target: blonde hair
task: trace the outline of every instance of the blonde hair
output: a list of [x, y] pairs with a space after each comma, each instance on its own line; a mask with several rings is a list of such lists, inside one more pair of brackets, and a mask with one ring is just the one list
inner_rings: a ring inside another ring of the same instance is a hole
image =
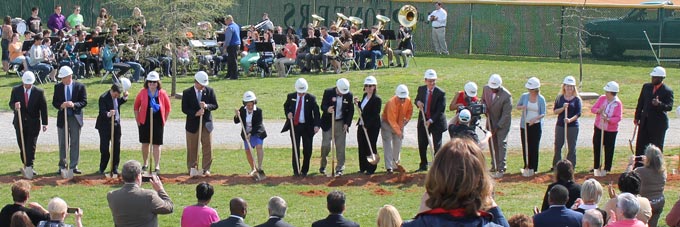
[[663, 155], [660, 149], [656, 146], [652, 144], [649, 144], [645, 150], [645, 152], [646, 160], [644, 165], [646, 169], [647, 168], [651, 169], [660, 173], [663, 173], [665, 170], [665, 163]]
[[595, 179], [591, 178], [589, 179], [588, 179], [582, 184], [581, 189], [581, 198], [583, 199], [584, 203], [592, 203], [596, 205], [599, 203], [602, 197], [603, 192], [603, 188], [602, 185]]
[[398, 211], [394, 206], [390, 205], [385, 205], [379, 209], [377, 219], [377, 226], [380, 227], [400, 227], [402, 224], [402, 219]]
[[62, 199], [58, 197], [55, 197], [50, 200], [48, 204], [48, 208], [47, 209], [50, 215], [51, 219], [56, 220], [60, 220], [64, 217], [63, 216], [67, 211], [67, 206], [66, 202]]
[[574, 88], [574, 96], [580, 99], [580, 94], [579, 96], [578, 88], [574, 85], [570, 85], [562, 84], [560, 91], [558, 93], [558, 97], [563, 96], [565, 93], [566, 92], [565, 89], [566, 86], [573, 86]]

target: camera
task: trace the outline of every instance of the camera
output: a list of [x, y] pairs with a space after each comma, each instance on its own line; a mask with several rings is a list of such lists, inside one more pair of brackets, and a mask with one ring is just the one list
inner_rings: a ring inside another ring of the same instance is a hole
[[458, 111], [459, 112], [464, 109], [466, 109], [470, 111], [471, 117], [470, 122], [470, 126], [478, 126], [481, 115], [486, 113], [486, 105], [479, 102], [467, 102], [470, 104], [467, 106], [459, 106]]

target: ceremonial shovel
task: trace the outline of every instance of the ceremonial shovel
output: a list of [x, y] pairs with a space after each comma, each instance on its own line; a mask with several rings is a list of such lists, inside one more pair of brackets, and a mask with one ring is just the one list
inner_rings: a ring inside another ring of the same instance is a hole
[[253, 161], [253, 162], [249, 162], [250, 165], [252, 170], [249, 174], [257, 181], [259, 181], [265, 179], [259, 173], [255, 167], [252, 153], [252, 147], [250, 143], [250, 137], [247, 132], [245, 127], [245, 123], [241, 117], [240, 113], [236, 115], [241, 123], [242, 132], [243, 132], [245, 137], [247, 149], [246, 148], [247, 154], [248, 155], [249, 155]]
[[24, 166], [21, 170], [23, 177], [29, 180], [33, 178], [33, 171], [32, 167], [27, 167], [26, 164], [27, 160], [25, 148], [25, 142], [23, 130], [23, 125], [22, 120], [21, 109], [19, 108], [20, 109], [16, 109], [18, 114], [18, 118], [20, 134], [21, 144], [21, 150], [24, 162]]
[[64, 143], [65, 155], [66, 157], [64, 161], [66, 164], [66, 168], [61, 168], [60, 171], [62, 178], [67, 179], [72, 179], [74, 175], [73, 170], [69, 168], [69, 163], [67, 162], [69, 155], [70, 151], [69, 140], [68, 119], [67, 108], [64, 108]]
[[530, 177], [534, 175], [534, 170], [531, 168], [529, 168], [529, 162], [528, 145], [529, 147], [528, 140], [528, 131], [529, 127], [528, 123], [528, 119], [526, 118], [527, 112], [526, 108], [525, 108], [523, 116], [525, 124], [524, 137], [524, 152], [525, 164], [524, 162], [525, 168], [520, 170], [523, 177]]
[[200, 115], [199, 120], [198, 138], [197, 145], [196, 155], [197, 159], [196, 163], [197, 163], [195, 166], [191, 167], [189, 175], [192, 177], [202, 175], [199, 169], [198, 170], [198, 166], [200, 162], [200, 158], [199, 151], [201, 150], [202, 138], [203, 119], [203, 115]]
[[376, 155], [377, 152], [374, 153], [373, 148], [370, 144], [370, 140], [368, 135], [367, 130], [365, 127], [365, 122], [362, 117], [362, 111], [359, 105], [355, 102], [359, 115], [359, 120], [364, 123], [361, 126], [364, 132], [368, 144], [369, 150], [372, 154], [366, 157], [368, 162], [372, 165], [376, 165], [378, 164], [380, 159], [379, 155], [380, 154]]

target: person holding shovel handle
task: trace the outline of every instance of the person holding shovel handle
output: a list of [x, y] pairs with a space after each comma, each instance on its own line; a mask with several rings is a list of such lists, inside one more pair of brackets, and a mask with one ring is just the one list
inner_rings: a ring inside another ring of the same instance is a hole
[[[367, 76], [364, 81], [364, 94], [360, 101], [357, 96], [354, 99], [355, 105], [357, 105], [360, 115], [360, 119], [357, 125], [357, 133], [358, 149], [360, 173], [364, 173], [367, 175], [372, 175], [375, 171], [377, 167], [377, 146], [376, 146], [381, 125], [380, 114], [382, 106], [382, 100], [377, 94], [377, 79], [373, 76]], [[367, 158], [371, 158], [372, 163], [371, 164]]]
[[[113, 84], [109, 90], [100, 95], [98, 102], [99, 106], [99, 113], [94, 127], [98, 130], [100, 138], [100, 153], [99, 174], [104, 174], [112, 154], [113, 154], [111, 174], [118, 174], [118, 167], [120, 160], [120, 141], [121, 137], [120, 112], [120, 106], [128, 101], [128, 93], [120, 84]], [[113, 142], [113, 150], [110, 150], [109, 142]], [[113, 120], [113, 129], [112, 131], [110, 122]], [[127, 78], [121, 78], [122, 80]], [[113, 136], [111, 133], [113, 130]]]
[[[594, 162], [593, 171], [601, 169], [601, 148], [604, 147], [604, 152], [605, 156], [604, 161], [604, 167], [603, 171], [610, 172], [611, 170], [615, 147], [615, 143], [618, 131], [619, 123], [622, 117], [623, 105], [617, 95], [619, 91], [619, 87], [618, 83], [614, 81], [609, 81], [603, 89], [606, 93], [598, 98], [596, 102], [591, 108], [591, 113], [596, 114], [596, 117], [594, 127], [593, 142]], [[604, 135], [601, 134], [604, 129]]]
[[[144, 85], [136, 97], [133, 108], [139, 131], [139, 140], [142, 145], [143, 163], [142, 171], [150, 171], [148, 165], [149, 157], [149, 153], [153, 153], [154, 172], [160, 173], [160, 161], [161, 147], [163, 143], [164, 126], [169, 116], [171, 109], [170, 100], [165, 90], [163, 90], [159, 74], [153, 70], [147, 76]], [[154, 152], [149, 152], [150, 148]]]
[[579, 123], [578, 119], [581, 115], [581, 109], [582, 103], [576, 85], [576, 79], [572, 76], [568, 76], [564, 78], [561, 89], [556, 98], [553, 109], [554, 114], [558, 114], [555, 131], [554, 155], [552, 165], [551, 172], [556, 164], [562, 159], [562, 149], [566, 143], [567, 153], [566, 159], [571, 162], [574, 167], [576, 166], [576, 146], [579, 129]]
[[525, 86], [529, 91], [521, 95], [516, 106], [517, 109], [522, 110], [522, 115], [520, 127], [520, 134], [524, 153], [525, 151], [524, 160], [525, 165], [524, 168], [525, 172], [529, 172], [532, 174], [527, 174], [529, 177], [538, 171], [540, 141], [542, 134], [542, 121], [546, 113], [546, 105], [545, 98], [540, 93], [540, 81], [537, 77], [532, 77], [526, 82]]
[[[645, 83], [641, 89], [635, 112], [634, 124], [638, 126], [638, 130], [635, 153], [636, 156], [644, 155], [645, 148], [650, 144], [655, 144], [663, 153], [664, 147], [664, 143], [666, 131], [669, 126], [669, 122], [667, 112], [672, 110], [673, 106], [673, 90], [662, 81], [666, 78], [666, 70], [660, 66], [656, 66], [650, 74], [651, 79], [651, 83]], [[637, 159], [635, 165], [637, 167], [643, 166], [641, 160]]]
[[[185, 128], [186, 132], [187, 160], [187, 170], [190, 170], [190, 176], [192, 167], [196, 174], [209, 175], [212, 162], [211, 133], [213, 130], [213, 121], [211, 112], [218, 109], [218, 105], [215, 93], [212, 87], [208, 87], [209, 82], [209, 78], [207, 73], [203, 71], [198, 71], [194, 77], [194, 84], [183, 91], [182, 102], [182, 111], [186, 116]], [[198, 161], [198, 149], [202, 147], [202, 162], [200, 167]], [[198, 171], [200, 168], [202, 172]]]
[[[12, 88], [11, 96], [9, 102], [9, 107], [15, 111], [13, 123], [15, 130], [19, 148], [23, 150], [20, 154], [21, 159], [24, 164], [24, 169], [30, 168], [32, 172], [24, 174], [37, 175], [33, 168], [37, 139], [42, 126], [42, 131], [45, 132], [48, 127], [48, 118], [46, 101], [43, 90], [32, 85], [35, 81], [35, 75], [30, 71], [25, 71], [22, 77], [22, 84]], [[23, 140], [21, 139], [23, 133]]]
[[[291, 134], [294, 139], [292, 153], [292, 163], [294, 176], [299, 176], [306, 177], [308, 172], [313, 150], [313, 138], [320, 128], [320, 117], [319, 106], [314, 95], [308, 93], [308, 82], [303, 78], [298, 78], [295, 84], [295, 92], [288, 94], [286, 100], [283, 105], [287, 120], [281, 132], [291, 130]], [[302, 142], [302, 163], [300, 163], [300, 145]]]
[[[234, 122], [235, 124], [242, 123], [242, 127], [244, 128], [241, 133], [241, 138], [243, 139], [248, 161], [253, 172], [249, 173], [258, 180], [264, 179], [266, 173], [262, 170], [263, 158], [264, 160], [263, 141], [267, 136], [267, 134], [263, 122], [263, 109], [256, 107], [257, 99], [254, 92], [248, 91], [243, 94], [243, 106], [235, 110]], [[257, 165], [255, 165], [252, 154], [252, 148], [255, 148], [257, 152]]]

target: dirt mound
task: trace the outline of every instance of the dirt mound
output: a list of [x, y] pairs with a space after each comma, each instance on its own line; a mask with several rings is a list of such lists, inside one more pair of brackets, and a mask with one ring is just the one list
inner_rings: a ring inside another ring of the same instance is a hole
[[297, 193], [303, 196], [312, 197], [320, 197], [324, 196], [328, 194], [326, 191], [320, 190], [308, 190], [310, 191], [305, 191], [299, 192]]
[[386, 190], [382, 188], [378, 188], [373, 190], [373, 194], [377, 195], [382, 196], [392, 195], [393, 193], [390, 191]]

